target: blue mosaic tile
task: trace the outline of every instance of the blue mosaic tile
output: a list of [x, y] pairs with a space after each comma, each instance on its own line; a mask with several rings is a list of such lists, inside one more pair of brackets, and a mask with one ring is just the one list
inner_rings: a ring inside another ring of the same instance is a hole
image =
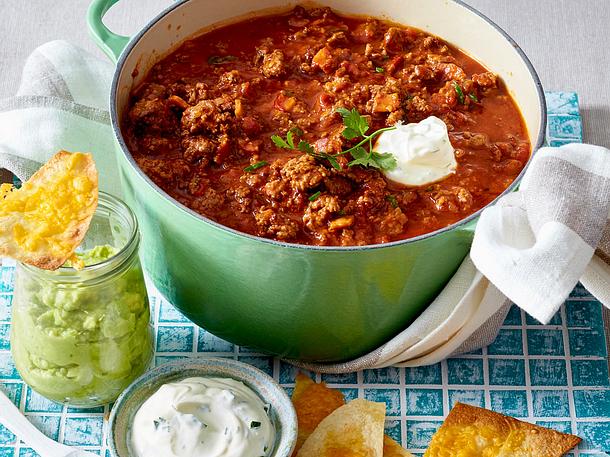
[[363, 370], [363, 380], [365, 384], [398, 384], [400, 381], [400, 369], [396, 367], [386, 367], [388, 368], [375, 369]]
[[530, 381], [533, 386], [567, 386], [567, 379], [566, 362], [562, 359], [535, 359], [529, 360], [530, 370]]
[[11, 356], [9, 352], [0, 352], [0, 380], [7, 379], [18, 379], [18, 374]]
[[347, 373], [345, 374], [322, 374], [321, 379], [323, 381], [330, 384], [357, 384], [357, 373]]
[[16, 441], [16, 436], [1, 424], [0, 425], [0, 445], [5, 445], [14, 444]]
[[0, 295], [0, 322], [9, 322], [11, 318], [12, 300], [12, 295]]
[[[561, 313], [557, 312], [549, 321], [547, 325], [555, 325], [559, 326], [562, 325], [562, 320]], [[526, 314], [526, 325], [535, 326], [543, 325], [540, 322], [528, 314]]]
[[525, 386], [525, 363], [523, 359], [489, 359], [489, 381], [490, 385]]
[[532, 413], [534, 417], [567, 417], [570, 415], [569, 408], [568, 390], [532, 390], [532, 397], [533, 409]]
[[555, 147], [559, 147], [564, 146], [570, 144], [576, 144], [581, 143], [581, 139], [551, 139], [548, 144], [548, 146]]
[[552, 115], [548, 117], [548, 133], [551, 139], [567, 139], [582, 142], [582, 126], [578, 116], [562, 115]]
[[579, 446], [579, 449], [596, 450], [610, 450], [610, 422], [605, 422], [596, 421], [592, 422], [577, 422], [577, 435], [584, 439]]
[[526, 417], [529, 415], [528, 410], [526, 392], [521, 390], [492, 390], [490, 393], [490, 401], [491, 399], [490, 409], [503, 414], [515, 417]]
[[14, 457], [14, 453], [15, 451], [14, 447], [6, 447], [0, 446], [0, 457]]
[[98, 446], [102, 445], [103, 431], [103, 417], [68, 417], [66, 420], [64, 430], [64, 443], [68, 445], [91, 446]]
[[483, 372], [483, 359], [450, 358], [452, 359], [447, 359], [448, 379], [448, 384], [477, 385], [481, 385], [484, 383]]
[[572, 429], [572, 423], [569, 421], [535, 421], [536, 424], [547, 428], [555, 430], [561, 433], [574, 434], [574, 432]]
[[582, 301], [568, 300], [565, 307], [566, 311], [566, 319], [568, 328], [584, 328], [603, 329], [603, 322], [602, 307], [599, 302], [591, 300], [592, 301]]
[[26, 400], [25, 407], [25, 412], [61, 412], [64, 407], [60, 404], [47, 399], [33, 390], [27, 386]]
[[356, 388], [341, 388], [339, 389], [343, 394], [346, 402], [348, 402], [357, 398], [358, 398], [358, 389]]
[[405, 382], [408, 384], [442, 384], [442, 377], [441, 364], [439, 363], [432, 365], [419, 367], [405, 368]]
[[0, 350], [9, 350], [10, 346], [10, 337], [9, 339], [10, 331], [10, 324], [0, 324]]
[[442, 423], [442, 421], [408, 420], [406, 421], [407, 435], [407, 448], [421, 449], [425, 449], [428, 445], [432, 437]]
[[23, 387], [25, 386], [21, 383], [17, 382], [9, 382], [5, 383], [0, 383], [0, 389], [15, 405], [19, 406], [21, 402]]
[[572, 356], [592, 356], [605, 357], [607, 354], [605, 343], [605, 337], [602, 330], [574, 329], [568, 329], [570, 352]]
[[443, 416], [443, 393], [441, 389], [407, 389], [406, 394], [406, 414], [410, 416]]
[[564, 114], [578, 116], [579, 114], [579, 106], [577, 94], [572, 92], [546, 92], [545, 96], [547, 104], [547, 111], [558, 114]]
[[31, 415], [27, 415], [27, 418], [41, 431], [48, 437], [57, 441], [59, 437], [60, 421], [60, 416]]
[[604, 418], [610, 418], [610, 390], [606, 389], [602, 390], [576, 390], [573, 392], [575, 405], [576, 415], [579, 418], [595, 417]]
[[279, 375], [278, 379], [281, 384], [290, 384], [295, 382], [296, 375], [300, 372], [310, 377], [310, 378], [314, 378], [313, 373], [308, 371], [303, 370], [294, 366], [283, 361], [280, 361], [279, 371]]
[[531, 329], [527, 331], [527, 343], [529, 355], [536, 355], [559, 356], [564, 355], [563, 334], [562, 330], [538, 329]]
[[487, 353], [491, 355], [523, 355], [522, 331], [519, 329], [501, 329], [495, 341], [487, 347]]
[[364, 389], [364, 398], [371, 401], [386, 403], [386, 416], [401, 416], [400, 396], [400, 392], [399, 388], [393, 389], [380, 388], [382, 389]]
[[156, 301], [160, 307], [159, 312], [159, 316], [158, 321], [162, 323], [189, 323], [190, 321], [179, 311], [174, 307], [164, 300]]
[[160, 326], [158, 329], [156, 343], [156, 352], [191, 352], [193, 348], [194, 332], [194, 328], [191, 326]]
[[273, 374], [273, 359], [268, 357], [260, 356], [245, 356], [239, 358], [239, 361], [252, 365], [268, 374], [272, 376]]
[[39, 457], [39, 454], [37, 453], [32, 449], [28, 447], [24, 447], [26, 448], [20, 448], [19, 451], [19, 457]]
[[503, 324], [504, 325], [522, 325], [522, 317], [520, 308], [515, 305], [512, 305]]
[[572, 380], [574, 386], [610, 386], [610, 378], [608, 370], [608, 362], [605, 358], [601, 360], [571, 360]]
[[449, 407], [452, 408], [458, 402], [475, 406], [483, 408], [485, 407], [485, 392], [482, 390], [455, 390], [451, 389], [448, 391]]
[[14, 267], [0, 266], [0, 293], [4, 293], [13, 292], [14, 278], [14, 271], [15, 271]]
[[66, 410], [67, 413], [94, 414], [99, 414], [104, 413], [105, 409], [103, 405], [99, 407], [87, 408], [67, 407]]
[[174, 361], [183, 360], [192, 358], [192, 356], [186, 355], [176, 355], [174, 356], [155, 356], [155, 366], [157, 366]]
[[579, 282], [575, 287], [570, 294], [570, 297], [585, 298], [592, 298], [592, 296], [588, 290]]
[[199, 330], [198, 338], [197, 351], [200, 352], [228, 352], [233, 353], [235, 349], [235, 345], [220, 338], [202, 329]]
[[401, 422], [398, 420], [390, 420], [385, 420], [385, 426], [384, 428], [385, 434], [389, 436], [400, 444], [402, 440], [401, 435]]

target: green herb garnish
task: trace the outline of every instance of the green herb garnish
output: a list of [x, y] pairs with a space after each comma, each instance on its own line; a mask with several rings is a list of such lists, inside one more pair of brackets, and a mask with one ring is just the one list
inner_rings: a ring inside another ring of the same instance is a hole
[[396, 167], [396, 161], [394, 157], [391, 153], [378, 153], [373, 150], [373, 139], [383, 132], [396, 129], [396, 127], [388, 127], [377, 130], [367, 135], [369, 129], [369, 125], [365, 117], [363, 116], [354, 108], [350, 110], [344, 108], [340, 108], [336, 110], [342, 117], [345, 128], [342, 133], [343, 137], [349, 140], [358, 138], [362, 138], [356, 145], [348, 149], [335, 154], [331, 154], [324, 152], [316, 152], [312, 145], [304, 140], [300, 140], [295, 146], [294, 135], [294, 131], [290, 129], [285, 139], [277, 135], [273, 135], [271, 138], [274, 144], [278, 147], [286, 149], [298, 150], [321, 160], [327, 160], [333, 168], [339, 170], [343, 169], [337, 160], [337, 157], [350, 153], [353, 160], [347, 164], [349, 167], [358, 165], [386, 170], [390, 170]]
[[479, 101], [478, 97], [473, 93], [469, 93], [471, 94], [468, 94], [468, 97], [476, 103], [480, 102]]
[[251, 421], [250, 426], [251, 429], [259, 428], [261, 426], [261, 422], [257, 421]]
[[[345, 128], [342, 133], [343, 137], [349, 140], [355, 138], [362, 137], [363, 139], [349, 149], [338, 154], [343, 154], [350, 153], [354, 159], [347, 165], [350, 167], [355, 165], [359, 165], [386, 170], [390, 170], [396, 167], [397, 163], [394, 157], [391, 153], [378, 153], [373, 150], [373, 139], [385, 131], [393, 130], [397, 127], [390, 127], [379, 129], [368, 135], [369, 126], [367, 120], [354, 107], [351, 111], [344, 108], [340, 108], [336, 111], [343, 117]], [[368, 150], [363, 146], [368, 143]]]
[[385, 71], [386, 70], [382, 67], [376, 67], [375, 70], [377, 73], [384, 73]]
[[268, 164], [269, 163], [265, 161], [261, 161], [254, 164], [248, 166], [243, 169], [243, 171], [248, 172], [252, 172]]
[[464, 104], [465, 100], [464, 92], [463, 91], [459, 84], [457, 82], [453, 81], [453, 83], [454, 89], [457, 95], [459, 103], [462, 104]]
[[321, 194], [321, 191], [317, 191], [309, 197], [308, 196], [308, 200], [312, 202], [318, 199]]
[[387, 194], [385, 198], [390, 204], [393, 208], [397, 208], [398, 207], [398, 203], [394, 195]]
[[211, 65], [219, 65], [233, 61], [237, 60], [237, 57], [232, 55], [229, 55], [225, 56], [210, 56], [208, 59], [208, 64]]
[[328, 160], [332, 167], [338, 170], [342, 169], [337, 161], [335, 156], [322, 152], [316, 152], [314, 148], [307, 141], [301, 140], [296, 144], [295, 143], [294, 135], [296, 134], [300, 136], [303, 132], [299, 129], [291, 129], [287, 134], [285, 139], [277, 135], [272, 135], [271, 139], [276, 146], [280, 148], [295, 150], [298, 150], [320, 160]]

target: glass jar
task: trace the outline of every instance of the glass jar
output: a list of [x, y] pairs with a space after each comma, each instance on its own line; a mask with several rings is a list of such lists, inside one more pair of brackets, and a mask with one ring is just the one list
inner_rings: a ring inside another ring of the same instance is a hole
[[132, 381], [146, 370], [153, 357], [153, 336], [148, 299], [138, 252], [140, 237], [135, 216], [123, 202], [100, 191], [98, 205], [85, 238], [76, 253], [87, 265], [80, 271], [64, 266], [53, 272], [17, 263], [12, 316], [11, 347], [16, 367], [24, 381], [40, 394], [52, 400], [78, 407], [93, 407], [113, 401]]

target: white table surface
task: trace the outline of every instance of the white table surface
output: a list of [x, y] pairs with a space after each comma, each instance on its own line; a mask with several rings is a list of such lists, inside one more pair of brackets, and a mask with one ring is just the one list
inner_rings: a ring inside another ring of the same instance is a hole
[[[535, 66], [546, 90], [576, 91], [580, 95], [585, 141], [610, 147], [610, 0], [466, 0], [496, 22], [520, 44]], [[66, 39], [102, 56], [89, 39], [84, 17], [89, 0], [0, 0], [0, 97], [10, 96], [17, 88], [24, 59], [38, 45], [51, 39]], [[170, 4], [172, 0], [123, 0], [109, 12], [107, 22], [115, 31], [127, 34], [132, 33], [164, 6]]]

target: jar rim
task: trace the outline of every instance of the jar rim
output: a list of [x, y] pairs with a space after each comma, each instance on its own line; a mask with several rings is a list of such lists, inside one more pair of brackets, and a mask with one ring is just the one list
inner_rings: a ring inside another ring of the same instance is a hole
[[103, 208], [104, 209], [120, 216], [126, 221], [130, 228], [130, 230], [127, 241], [115, 255], [96, 263], [85, 266], [81, 269], [77, 270], [71, 267], [62, 266], [56, 270], [45, 270], [19, 261], [19, 265], [32, 273], [45, 275], [63, 282], [83, 281], [83, 276], [89, 276], [90, 279], [97, 278], [105, 273], [112, 272], [120, 268], [137, 248], [139, 244], [139, 228], [137, 219], [134, 213], [128, 205], [122, 200], [117, 197], [102, 191], [98, 191], [98, 204], [96, 212]]

